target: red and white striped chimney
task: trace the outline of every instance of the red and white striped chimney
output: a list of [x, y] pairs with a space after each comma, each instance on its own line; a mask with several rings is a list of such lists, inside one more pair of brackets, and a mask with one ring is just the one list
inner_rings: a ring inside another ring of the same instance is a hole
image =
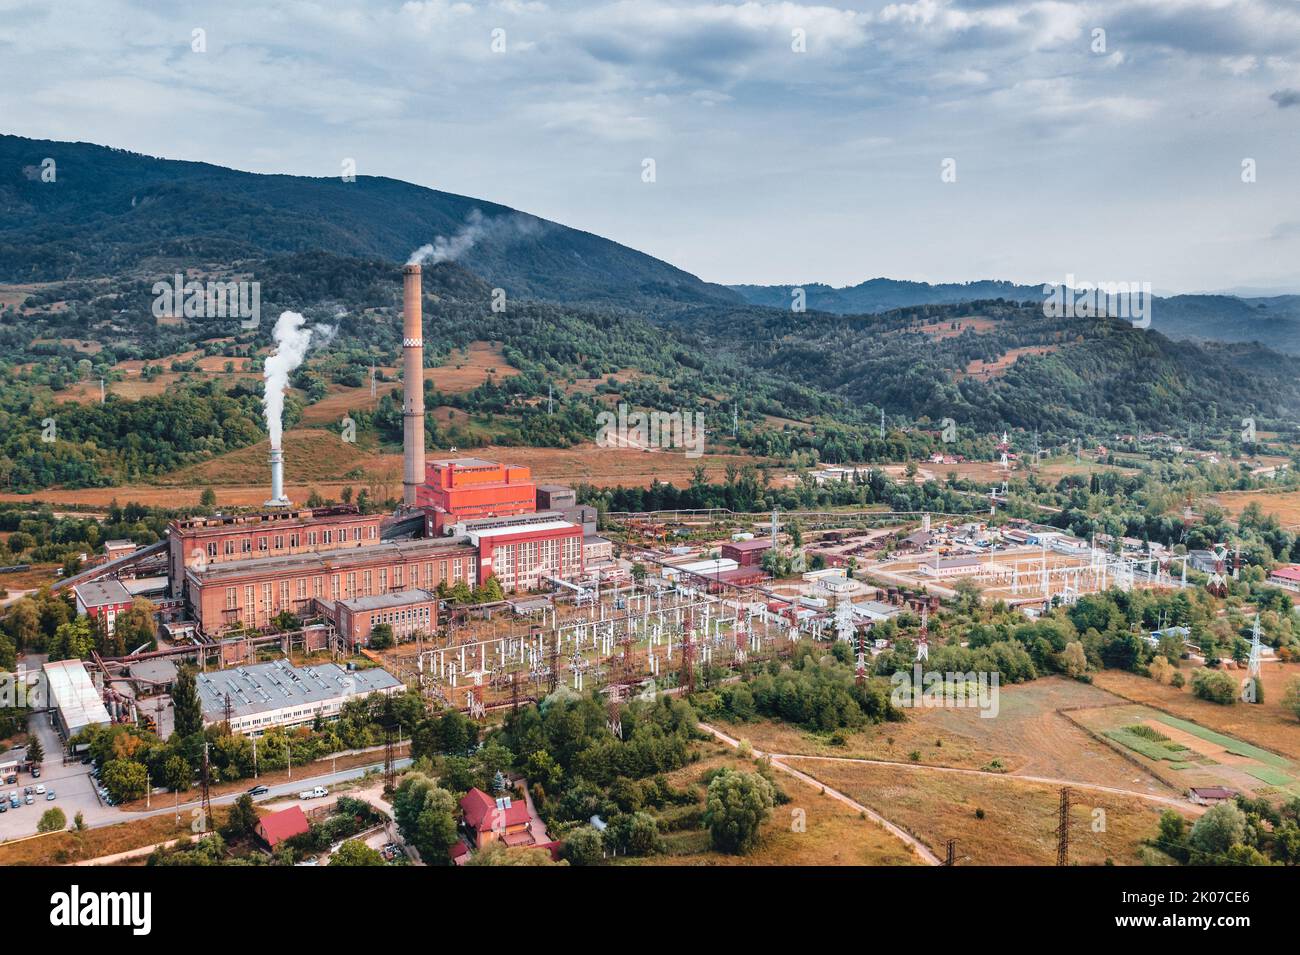
[[417, 489], [425, 481], [424, 433], [422, 310], [422, 288], [421, 265], [409, 264], [404, 267], [403, 373], [404, 387], [403, 424], [404, 450], [403, 502], [408, 507], [416, 504]]

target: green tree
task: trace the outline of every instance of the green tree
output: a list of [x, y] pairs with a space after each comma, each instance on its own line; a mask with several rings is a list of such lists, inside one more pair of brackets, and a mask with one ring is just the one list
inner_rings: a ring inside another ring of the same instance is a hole
[[1224, 856], [1236, 845], [1243, 842], [1246, 834], [1246, 816], [1235, 803], [1223, 802], [1212, 807], [1194, 823], [1188, 836], [1189, 862], [1196, 865], [1222, 864]]
[[222, 837], [229, 842], [235, 842], [250, 837], [255, 833], [259, 818], [252, 797], [246, 793], [239, 796], [232, 806], [226, 821], [219, 831]]
[[396, 642], [391, 625], [386, 623], [381, 623], [375, 625], [370, 631], [368, 643], [372, 649], [381, 650], [393, 647]]
[[29, 739], [26, 758], [27, 762], [33, 765], [38, 766], [44, 762], [45, 756], [43, 749], [38, 736], [33, 732]]
[[1202, 668], [1192, 672], [1192, 692], [1199, 698], [1222, 705], [1230, 705], [1236, 702], [1237, 688], [1233, 679], [1226, 672]]
[[1287, 684], [1281, 702], [1283, 708], [1300, 719], [1300, 677], [1292, 677]]
[[588, 825], [580, 827], [569, 834], [564, 841], [563, 855], [571, 864], [577, 866], [598, 864], [603, 859], [603, 845], [601, 833], [592, 826]]
[[203, 727], [203, 720], [201, 704], [197, 689], [195, 669], [188, 666], [181, 666], [173, 686], [172, 698], [174, 710], [174, 729], [173, 738], [184, 739], [202, 731]]
[[105, 787], [117, 803], [143, 797], [147, 788], [147, 770], [144, 764], [130, 759], [112, 759], [104, 764], [101, 777]]
[[345, 841], [330, 859], [329, 866], [382, 866], [386, 864], [380, 852], [366, 845], [364, 841], [359, 839]]
[[709, 831], [714, 848], [727, 853], [742, 854], [750, 851], [757, 846], [762, 824], [770, 815], [775, 802], [775, 793], [770, 783], [760, 774], [723, 770], [709, 784], [703, 821]]
[[37, 832], [42, 833], [61, 831], [66, 827], [67, 819], [62, 809], [56, 807], [47, 810], [43, 813], [38, 823]]
[[456, 818], [457, 805], [454, 796], [425, 774], [415, 772], [405, 775], [393, 796], [394, 818], [403, 837], [416, 848], [425, 864], [431, 865], [446, 864], [449, 858], [447, 852], [457, 839]]
[[200, 501], [200, 505], [206, 508], [210, 508], [215, 506], [217, 502], [216, 494], [213, 488], [209, 487], [205, 487], [201, 494]]

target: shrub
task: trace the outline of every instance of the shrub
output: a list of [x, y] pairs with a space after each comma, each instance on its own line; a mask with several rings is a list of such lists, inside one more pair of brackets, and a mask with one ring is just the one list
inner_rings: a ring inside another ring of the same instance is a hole
[[1235, 702], [1237, 688], [1232, 678], [1222, 671], [1199, 669], [1192, 673], [1192, 693], [1202, 699], [1221, 705], [1230, 705]]

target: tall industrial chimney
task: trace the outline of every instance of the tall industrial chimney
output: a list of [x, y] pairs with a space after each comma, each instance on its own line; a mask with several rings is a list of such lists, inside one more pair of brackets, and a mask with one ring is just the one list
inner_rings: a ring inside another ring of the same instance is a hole
[[269, 463], [271, 468], [272, 486], [272, 498], [264, 503], [266, 507], [287, 507], [291, 503], [284, 494], [283, 487], [283, 451], [279, 448], [271, 448], [269, 455]]
[[423, 373], [422, 312], [422, 288], [421, 265], [409, 264], [404, 267], [403, 369], [404, 379], [404, 458], [403, 503], [408, 506], [416, 505], [417, 488], [425, 481]]

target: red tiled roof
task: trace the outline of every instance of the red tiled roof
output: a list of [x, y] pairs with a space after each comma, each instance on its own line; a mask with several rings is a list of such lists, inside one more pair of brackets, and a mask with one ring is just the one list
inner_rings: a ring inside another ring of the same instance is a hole
[[1300, 567], [1294, 566], [1287, 566], [1273, 569], [1271, 576], [1277, 577], [1288, 580], [1300, 582]]
[[307, 833], [310, 829], [307, 818], [300, 806], [293, 806], [288, 809], [265, 816], [260, 819], [257, 828], [258, 835], [272, 848], [282, 842], [295, 836]]
[[460, 801], [460, 806], [464, 814], [466, 823], [477, 832], [486, 827], [490, 831], [495, 820], [498, 826], [506, 828], [520, 824], [527, 824], [530, 820], [526, 803], [512, 800], [508, 808], [500, 809], [503, 819], [494, 816], [498, 811], [496, 800], [483, 791], [472, 787]]

